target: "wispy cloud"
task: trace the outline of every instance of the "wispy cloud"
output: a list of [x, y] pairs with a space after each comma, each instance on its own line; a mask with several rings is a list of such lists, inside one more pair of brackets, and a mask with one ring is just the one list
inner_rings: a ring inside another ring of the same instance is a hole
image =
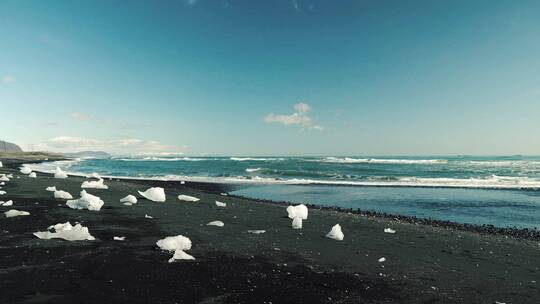
[[186, 5], [192, 6], [193, 5], [197, 4], [199, 1], [200, 0], [185, 0]]
[[67, 136], [58, 136], [48, 140], [40, 146], [40, 149], [61, 152], [76, 152], [88, 150], [101, 150], [112, 153], [125, 154], [180, 154], [184, 153], [186, 148], [170, 145], [163, 144], [155, 140], [145, 140], [137, 138], [123, 138], [112, 140], [101, 140], [90, 138]]
[[81, 113], [82, 112], [73, 112], [68, 115], [72, 118], [81, 121], [97, 121], [100, 119], [97, 119], [94, 115]]
[[6, 84], [13, 83], [17, 80], [16, 79], [14, 76], [10, 75], [5, 75], [0, 78], [0, 82], [3, 84]]
[[323, 130], [324, 128], [318, 124], [314, 123], [313, 119], [309, 116], [309, 112], [311, 111], [311, 107], [306, 103], [300, 103], [294, 105], [295, 112], [291, 114], [277, 114], [271, 113], [267, 115], [263, 120], [267, 123], [278, 123], [287, 126], [299, 126], [303, 129], [314, 130]]

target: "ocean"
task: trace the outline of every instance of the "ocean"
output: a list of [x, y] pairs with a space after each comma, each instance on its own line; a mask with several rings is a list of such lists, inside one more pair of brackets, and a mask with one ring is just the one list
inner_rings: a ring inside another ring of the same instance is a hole
[[115, 157], [107, 159], [81, 159], [33, 165], [34, 170], [51, 172], [57, 166], [72, 173], [87, 174], [96, 172], [103, 176], [146, 178], [233, 183], [239, 186], [233, 193], [254, 198], [280, 200], [366, 210], [474, 224], [490, 224], [502, 227], [540, 228], [540, 157], [524, 156], [397, 157]]

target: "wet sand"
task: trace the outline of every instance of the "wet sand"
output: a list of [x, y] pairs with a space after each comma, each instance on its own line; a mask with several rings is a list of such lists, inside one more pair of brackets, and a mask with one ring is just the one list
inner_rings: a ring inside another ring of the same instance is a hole
[[[302, 230], [293, 230], [283, 204], [220, 195], [229, 186], [214, 184], [117, 180], [104, 182], [109, 186], [109, 190], [87, 189], [89, 193], [99, 196], [106, 202], [101, 211], [74, 210], [67, 207], [64, 200], [56, 200], [45, 188], [53, 185], [77, 198], [83, 178], [73, 177], [63, 180], [39, 173], [35, 180], [16, 171], [19, 163], [3, 160], [5, 168], [0, 168], [0, 173], [13, 173], [15, 177], [2, 188], [7, 194], [0, 196], [1, 201], [13, 199], [13, 207], [0, 207], [1, 213], [10, 209], [29, 211], [32, 215], [12, 218], [0, 217], [0, 302], [9, 303], [343, 303], [537, 303], [540, 296], [540, 244], [534, 233], [502, 233], [496, 229], [467, 227], [415, 221], [401, 217], [383, 216], [368, 213], [312, 208]], [[44, 230], [50, 225], [68, 221], [79, 222], [88, 227], [96, 241], [69, 242], [61, 240], [40, 240], [31, 233]], [[187, 236], [194, 242], [190, 252], [197, 260], [168, 263], [171, 253], [160, 251], [155, 244], [158, 239], [179, 234]], [[118, 199], [151, 186], [165, 187], [167, 202], [157, 203], [140, 198], [137, 205], [123, 206]], [[345, 238], [342, 242], [323, 237], [336, 222], [342, 226]], [[198, 203], [182, 202], [175, 199], [179, 193], [202, 198]], [[209, 221], [223, 220], [225, 227], [205, 226]], [[226, 202], [227, 208], [215, 207], [214, 200]], [[246, 231], [264, 229], [267, 233], [255, 235]], [[113, 241], [113, 236], [126, 236], [125, 242]], [[383, 228], [395, 228], [396, 234], [383, 233]], [[377, 262], [380, 257], [386, 257], [386, 262]], [[146, 213], [154, 219], [144, 218]]]

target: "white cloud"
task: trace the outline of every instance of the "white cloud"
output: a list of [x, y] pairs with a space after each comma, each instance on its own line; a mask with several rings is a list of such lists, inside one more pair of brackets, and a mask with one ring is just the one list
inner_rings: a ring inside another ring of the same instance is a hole
[[3, 76], [0, 80], [0, 81], [3, 85], [4, 84], [14, 83], [16, 80], [16, 78], [14, 76], [10, 75], [7, 75]]
[[119, 154], [180, 154], [184, 153], [185, 148], [170, 145], [166, 145], [154, 140], [144, 140], [136, 138], [124, 138], [112, 140], [100, 140], [89, 138], [66, 136], [57, 136], [40, 145], [40, 150], [46, 150], [56, 152], [76, 152], [90, 150], [96, 151], [101, 150], [107, 152]]
[[303, 129], [318, 130], [323, 130], [323, 127], [313, 122], [312, 118], [307, 114], [311, 111], [311, 107], [306, 103], [302, 103], [295, 104], [294, 107], [295, 112], [289, 115], [283, 114], [277, 114], [271, 113], [267, 115], [263, 120], [267, 123], [278, 123], [286, 126], [290, 126], [295, 125], [299, 126]]

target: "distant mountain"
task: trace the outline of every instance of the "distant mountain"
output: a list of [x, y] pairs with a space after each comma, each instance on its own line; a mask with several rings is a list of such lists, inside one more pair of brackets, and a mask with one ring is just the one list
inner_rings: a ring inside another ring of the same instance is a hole
[[18, 145], [8, 142], [0, 140], [0, 152], [23, 152], [23, 151]]
[[109, 158], [112, 156], [111, 155], [105, 152], [101, 151], [83, 151], [81, 152], [67, 153], [63, 153], [64, 156], [72, 158], [97, 158], [101, 159], [105, 158]]

